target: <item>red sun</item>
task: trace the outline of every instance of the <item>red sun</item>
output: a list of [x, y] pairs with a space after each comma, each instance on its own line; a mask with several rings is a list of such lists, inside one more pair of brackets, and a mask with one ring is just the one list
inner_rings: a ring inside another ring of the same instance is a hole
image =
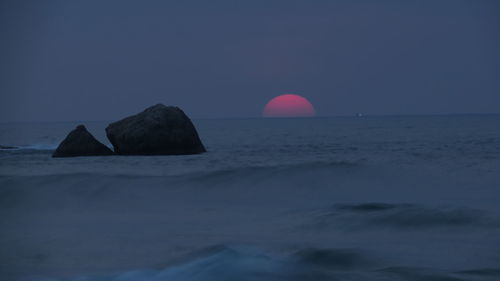
[[315, 116], [315, 111], [313, 105], [306, 99], [298, 95], [292, 94], [285, 94], [276, 97], [270, 100], [266, 105], [263, 111], [263, 117], [310, 117]]

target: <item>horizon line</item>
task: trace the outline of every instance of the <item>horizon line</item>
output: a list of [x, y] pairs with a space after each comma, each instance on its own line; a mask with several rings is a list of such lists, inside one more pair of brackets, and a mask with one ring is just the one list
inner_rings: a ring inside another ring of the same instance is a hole
[[[320, 115], [308, 117], [274, 117], [252, 116], [246, 116], [239, 117], [235, 116], [227, 117], [190, 117], [190, 119], [195, 120], [225, 120], [258, 119], [301, 119], [342, 118], [349, 117], [356, 118], [379, 117], [415, 117], [438, 116], [466, 116], [470, 115], [475, 116], [479, 116], [500, 115], [500, 112], [496, 113], [412, 113], [406, 114], [402, 113], [394, 114], [368, 114], [356, 113], [348, 115], [347, 114], [341, 115]], [[41, 121], [33, 120], [26, 120], [0, 121], [0, 124], [13, 123], [65, 123], [88, 122], [115, 122], [110, 119], [101, 119], [91, 120], [87, 120], [45, 120]], [[121, 119], [117, 119], [114, 121], [121, 120]], [[127, 117], [126, 115], [122, 119]]]

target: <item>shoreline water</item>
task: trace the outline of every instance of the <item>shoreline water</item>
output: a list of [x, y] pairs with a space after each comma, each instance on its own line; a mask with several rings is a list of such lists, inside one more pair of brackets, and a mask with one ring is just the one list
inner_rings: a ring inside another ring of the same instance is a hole
[[[194, 120], [208, 153], [188, 156], [117, 156], [52, 159], [50, 148], [58, 143], [75, 123], [1, 126], [0, 144], [12, 139], [13, 145], [47, 145], [49, 149], [0, 150], [0, 277], [9, 280], [78, 280], [88, 275], [88, 280], [191, 280], [270, 280], [494, 280], [499, 277], [500, 243], [500, 191], [500, 141], [499, 116], [464, 116], [460, 117], [398, 118], [335, 118], [292, 120]], [[103, 131], [105, 121], [88, 125], [90, 130], [100, 141], [106, 141]]]

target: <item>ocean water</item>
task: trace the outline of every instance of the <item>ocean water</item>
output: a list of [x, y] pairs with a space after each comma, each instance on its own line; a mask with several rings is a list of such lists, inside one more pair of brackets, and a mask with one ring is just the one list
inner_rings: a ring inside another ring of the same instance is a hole
[[[174, 281], [383, 280], [500, 280], [500, 115], [457, 116], [351, 117], [296, 119], [247, 119], [193, 120], [208, 152], [200, 155], [182, 156], [132, 156], [51, 158], [51, 153], [70, 130], [80, 123], [0, 123], [0, 145], [17, 145], [18, 149], [0, 150], [0, 280], [103, 281]], [[91, 133], [107, 145], [104, 129], [109, 122], [84, 122]]]

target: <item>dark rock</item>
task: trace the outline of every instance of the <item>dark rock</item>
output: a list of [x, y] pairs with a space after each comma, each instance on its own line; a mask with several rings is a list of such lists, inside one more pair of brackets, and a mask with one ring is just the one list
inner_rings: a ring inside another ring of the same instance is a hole
[[177, 155], [202, 153], [206, 151], [192, 122], [180, 108], [161, 104], [150, 107], [140, 113], [110, 124], [106, 129], [106, 133], [108, 138], [112, 144], [116, 153], [123, 155]]
[[103, 144], [94, 138], [87, 130], [84, 125], [79, 125], [72, 131], [68, 135], [59, 145], [55, 152], [53, 153], [52, 157], [64, 157], [87, 156], [95, 156], [114, 155], [113, 151]]
[[9, 146], [0, 145], [0, 149], [16, 149], [19, 147]]

